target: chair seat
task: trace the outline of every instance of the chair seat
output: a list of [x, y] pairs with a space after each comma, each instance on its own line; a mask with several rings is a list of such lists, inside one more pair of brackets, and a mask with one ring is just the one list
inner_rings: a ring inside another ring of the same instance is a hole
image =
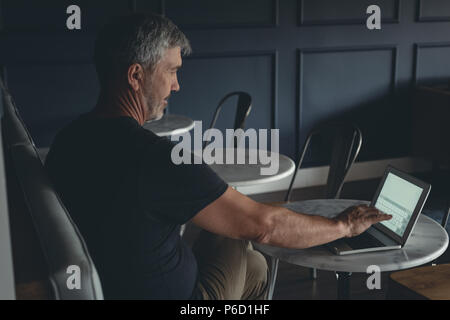
[[395, 272], [390, 275], [391, 283], [396, 290], [403, 290], [407, 294], [409, 293], [420, 299], [441, 300], [450, 300], [450, 264], [442, 264], [442, 265], [419, 267], [421, 268], [415, 268], [403, 271]]

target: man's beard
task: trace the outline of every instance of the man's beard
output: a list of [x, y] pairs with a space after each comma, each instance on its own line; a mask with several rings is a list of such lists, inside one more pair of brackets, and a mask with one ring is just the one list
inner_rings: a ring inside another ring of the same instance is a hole
[[162, 117], [165, 115], [163, 114], [165, 113], [161, 112], [156, 116], [157, 117], [152, 120], [155, 121], [162, 119]]
[[150, 81], [150, 85], [145, 85], [144, 88], [149, 88], [149, 90], [144, 90], [143, 94], [146, 101], [147, 117], [146, 122], [147, 120], [147, 122], [160, 120], [164, 115], [164, 105], [162, 100], [162, 102], [158, 102], [158, 98], [157, 100], [154, 96], [152, 96], [153, 89], [153, 85], [152, 78], [150, 78], [146, 81]]
[[163, 107], [162, 103], [157, 103], [153, 97], [149, 96], [147, 100], [147, 107], [149, 118], [147, 121], [156, 121], [161, 119], [164, 115]]

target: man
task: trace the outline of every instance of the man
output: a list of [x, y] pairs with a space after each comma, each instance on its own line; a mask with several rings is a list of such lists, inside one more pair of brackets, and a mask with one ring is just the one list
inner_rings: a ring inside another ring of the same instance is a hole
[[[182, 65], [181, 55], [190, 53], [190, 45], [183, 33], [168, 19], [154, 15], [134, 15], [116, 19], [106, 26], [98, 36], [95, 51], [95, 62], [102, 91], [94, 110], [81, 116], [58, 134], [47, 157], [46, 167], [69, 212], [81, 230], [98, 269], [106, 298], [183, 299], [260, 299], [265, 297], [267, 285], [267, 265], [263, 256], [251, 248], [250, 240], [270, 245], [297, 248], [304, 248], [359, 234], [374, 223], [390, 218], [375, 209], [362, 206], [349, 209], [334, 219], [295, 213], [287, 209], [257, 203], [229, 187], [206, 165], [174, 165], [170, 157], [173, 143], [142, 128], [144, 121], [161, 118], [171, 93], [178, 91], [177, 71]], [[190, 221], [204, 230], [191, 250], [179, 236], [180, 225]]]

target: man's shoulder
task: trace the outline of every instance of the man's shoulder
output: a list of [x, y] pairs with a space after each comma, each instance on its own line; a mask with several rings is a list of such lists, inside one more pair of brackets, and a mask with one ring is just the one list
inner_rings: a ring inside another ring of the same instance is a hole
[[74, 140], [78, 141], [85, 140], [94, 140], [98, 139], [116, 141], [124, 140], [147, 143], [155, 143], [160, 138], [153, 133], [145, 129], [135, 120], [129, 117], [105, 118], [94, 117], [89, 114], [82, 114], [58, 132], [56, 136], [55, 140]]
[[58, 158], [80, 153], [89, 154], [92, 156], [99, 153], [117, 152], [130, 156], [134, 154], [138, 156], [142, 154], [147, 150], [151, 151], [158, 147], [162, 142], [160, 137], [140, 126], [138, 122], [131, 118], [125, 117], [104, 119], [106, 118], [96, 118], [85, 115], [81, 115], [59, 131], [55, 137], [51, 146], [49, 155], [57, 156]]

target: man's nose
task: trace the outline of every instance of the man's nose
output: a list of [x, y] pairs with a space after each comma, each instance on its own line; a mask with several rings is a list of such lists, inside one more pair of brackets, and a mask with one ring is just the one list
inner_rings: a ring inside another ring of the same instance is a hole
[[171, 90], [177, 92], [180, 90], [180, 86], [178, 82], [178, 79], [176, 78], [172, 85], [172, 86]]

